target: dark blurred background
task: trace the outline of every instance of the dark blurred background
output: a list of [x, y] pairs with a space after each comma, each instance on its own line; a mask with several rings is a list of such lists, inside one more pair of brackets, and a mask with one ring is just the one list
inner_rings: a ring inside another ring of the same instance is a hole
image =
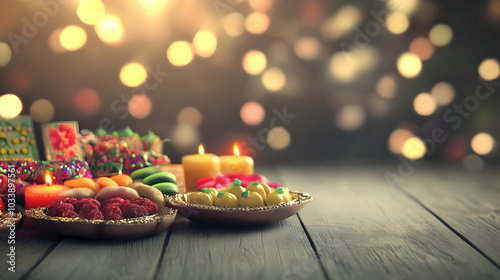
[[[164, 151], [177, 163], [184, 154], [196, 153], [198, 143], [204, 143], [207, 152], [231, 155], [233, 142], [238, 142], [244, 153], [252, 155], [258, 164], [358, 159], [388, 160], [401, 155], [407, 158], [459, 163], [467, 170], [479, 170], [486, 164], [498, 161], [496, 142], [500, 135], [497, 85], [495, 81], [500, 75], [498, 56], [500, 21], [500, 1], [456, 1], [400, 0], [381, 1], [263, 0], [145, 0], [128, 1], [67, 0], [14, 1], [0, 0], [0, 96], [0, 115], [16, 114], [16, 100], [4, 94], [15, 94], [23, 104], [21, 114], [32, 114], [41, 149], [40, 122], [74, 120], [83, 128], [96, 130], [99, 126], [111, 132], [129, 126], [142, 136], [151, 130], [163, 138], [170, 138], [173, 142], [165, 144]], [[436, 144], [431, 135], [439, 132], [447, 140]]]

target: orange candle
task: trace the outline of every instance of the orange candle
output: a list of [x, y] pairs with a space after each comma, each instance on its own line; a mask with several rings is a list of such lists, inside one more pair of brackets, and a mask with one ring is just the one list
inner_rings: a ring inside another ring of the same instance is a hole
[[219, 157], [213, 154], [205, 154], [204, 151], [203, 145], [199, 145], [199, 154], [187, 155], [182, 158], [182, 162], [184, 169], [186, 188], [186, 192], [191, 192], [196, 191], [196, 181], [202, 178], [209, 177], [215, 178], [219, 174], [220, 168], [220, 162]]
[[241, 156], [237, 145], [235, 143], [233, 149], [235, 155], [229, 156], [231, 155], [221, 156], [220, 159], [220, 169], [222, 174], [227, 175], [250, 175], [254, 173], [254, 162], [252, 158], [248, 156]]
[[48, 206], [55, 202], [56, 202], [65, 198], [63, 193], [71, 188], [61, 185], [52, 185], [52, 181], [50, 172], [48, 170], [45, 175], [46, 184], [42, 185], [31, 185], [26, 187], [25, 192], [25, 203], [26, 209], [30, 209], [35, 208]]

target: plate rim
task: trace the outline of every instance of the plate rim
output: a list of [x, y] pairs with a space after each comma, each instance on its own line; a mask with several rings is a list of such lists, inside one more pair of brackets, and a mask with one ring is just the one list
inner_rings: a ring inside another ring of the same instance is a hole
[[277, 209], [286, 208], [295, 206], [307, 203], [313, 200], [313, 197], [307, 193], [305, 193], [294, 191], [290, 191], [290, 193], [297, 195], [298, 199], [293, 200], [289, 202], [283, 203], [276, 205], [263, 206], [255, 207], [245, 207], [237, 206], [239, 207], [216, 206], [209, 206], [198, 204], [190, 204], [180, 198], [182, 197], [186, 198], [187, 193], [185, 194], [177, 194], [173, 196], [165, 196], [165, 201], [168, 206], [173, 208], [194, 209], [202, 211], [205, 211], [221, 213], [256, 213], [260, 212], [273, 211]]

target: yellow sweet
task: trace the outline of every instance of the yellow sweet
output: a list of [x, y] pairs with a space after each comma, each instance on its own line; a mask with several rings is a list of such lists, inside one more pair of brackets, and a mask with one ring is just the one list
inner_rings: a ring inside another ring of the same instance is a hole
[[212, 197], [210, 194], [211, 193], [199, 192], [192, 192], [194, 193], [190, 193], [188, 197], [188, 203], [194, 204], [198, 204], [210, 206], [213, 206], [214, 204]]
[[238, 206], [238, 200], [236, 196], [231, 193], [219, 193], [216, 198], [215, 202], [214, 203], [215, 206], [219, 206], [236, 207]]
[[239, 197], [241, 193], [243, 193], [245, 190], [246, 189], [241, 186], [242, 181], [238, 179], [235, 179], [233, 183], [228, 187], [227, 188], [227, 193], [231, 193], [232, 194], [236, 196], [234, 197]]
[[250, 182], [250, 183], [246, 188], [246, 190], [251, 192], [255, 192], [261, 195], [262, 198], [265, 199], [267, 198], [267, 194], [263, 186], [257, 181], [252, 181], [254, 182]]
[[[215, 197], [216, 198], [218, 193], [220, 193], [216, 190], [218, 189], [212, 188], [208, 188], [209, 192], [209, 193], [211, 196], [213, 201], [215, 201]], [[206, 188], [202, 188], [202, 192], [203, 190], [204, 189]]]
[[266, 184], [268, 183], [262, 182], [260, 184], [264, 189], [266, 193], [266, 198], [268, 197], [271, 192], [273, 192], [273, 189]]
[[282, 188], [283, 190], [283, 195], [285, 199], [285, 202], [289, 202], [293, 200], [292, 196], [288, 188], [284, 187]]
[[255, 207], [262, 206], [264, 205], [264, 201], [262, 197], [259, 193], [255, 192], [246, 191], [242, 193], [241, 194], [238, 201], [239, 206], [250, 207]]
[[278, 205], [284, 202], [286, 202], [286, 199], [283, 194], [284, 192], [282, 188], [277, 188], [272, 192], [270, 193], [266, 200], [266, 204], [269, 205]]
[[227, 192], [227, 190], [229, 186], [225, 187], [217, 189], [218, 193], [225, 192]]

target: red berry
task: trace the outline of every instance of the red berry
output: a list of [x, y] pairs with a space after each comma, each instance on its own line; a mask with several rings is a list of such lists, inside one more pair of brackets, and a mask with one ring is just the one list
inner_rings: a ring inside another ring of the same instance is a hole
[[1, 199], [0, 200], [0, 212], [3, 212], [5, 208], [5, 205]]

